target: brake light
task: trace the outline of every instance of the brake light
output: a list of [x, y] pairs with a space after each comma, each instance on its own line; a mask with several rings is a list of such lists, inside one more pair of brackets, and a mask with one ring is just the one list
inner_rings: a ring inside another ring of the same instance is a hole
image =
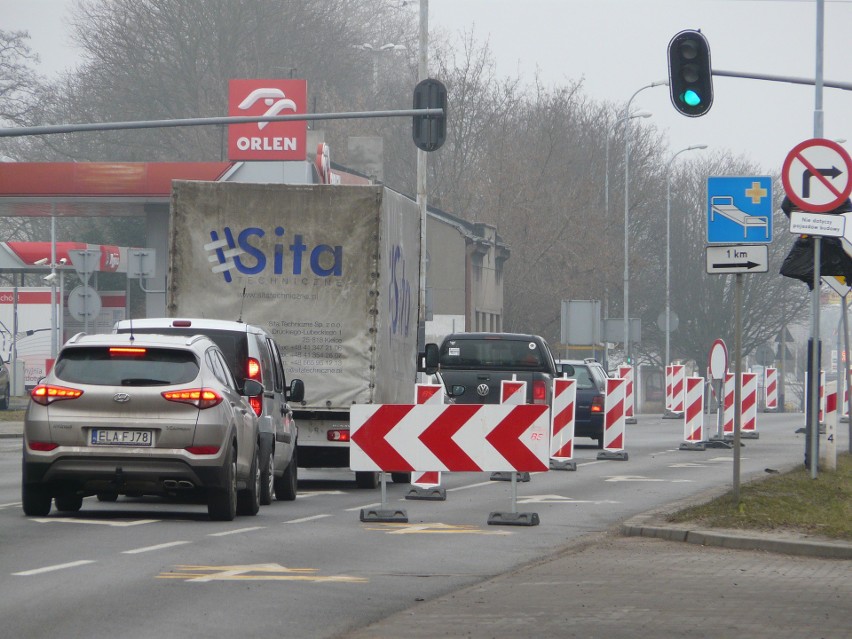
[[161, 394], [166, 400], [193, 405], [200, 409], [204, 409], [216, 406], [223, 401], [222, 396], [214, 390], [209, 388], [199, 388], [195, 389], [186, 389], [174, 391], [164, 391]]
[[44, 452], [48, 452], [58, 448], [58, 444], [49, 442], [32, 441], [27, 444], [30, 449], [34, 451]]
[[603, 412], [604, 408], [604, 397], [601, 395], [595, 395], [592, 400], [590, 409], [592, 413], [599, 413]]
[[189, 320], [175, 320], [172, 322], [172, 326], [178, 328], [187, 328], [192, 326], [192, 322]]
[[261, 395], [249, 397], [249, 403], [252, 409], [257, 416], [261, 416], [263, 408], [263, 399]]
[[147, 349], [143, 347], [110, 347], [109, 352], [110, 356], [143, 356], [147, 353]]
[[252, 379], [257, 381], [261, 381], [261, 373], [260, 364], [258, 360], [254, 358], [248, 358], [247, 365], [247, 375], [249, 379]]
[[192, 446], [184, 448], [186, 451], [194, 455], [214, 455], [218, 454], [219, 450], [219, 446]]
[[533, 394], [533, 403], [546, 403], [546, 382], [542, 380], [538, 380], [533, 382], [532, 388]]
[[74, 399], [78, 398], [83, 394], [83, 390], [46, 384], [40, 384], [35, 387], [31, 393], [31, 399], [38, 404], [46, 406], [56, 401]]
[[342, 429], [340, 430], [331, 430], [327, 431], [327, 437], [328, 441], [343, 442], [350, 442], [350, 431], [347, 429]]

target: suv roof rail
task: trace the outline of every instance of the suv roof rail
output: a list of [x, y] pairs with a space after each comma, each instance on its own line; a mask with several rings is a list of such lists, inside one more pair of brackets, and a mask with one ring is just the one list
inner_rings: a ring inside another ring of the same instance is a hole
[[584, 360], [583, 361], [587, 363], [598, 363], [598, 361], [593, 357], [587, 357], [589, 358], [584, 358]]
[[77, 342], [80, 338], [88, 334], [82, 331], [81, 331], [72, 336], [68, 341], [68, 343], [73, 343]]

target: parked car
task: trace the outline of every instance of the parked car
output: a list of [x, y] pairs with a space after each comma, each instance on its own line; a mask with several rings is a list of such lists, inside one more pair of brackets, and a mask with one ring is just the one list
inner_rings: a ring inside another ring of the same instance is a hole
[[10, 375], [8, 365], [0, 359], [0, 410], [5, 410], [9, 408], [10, 396]]
[[[273, 338], [262, 328], [236, 321], [189, 318], [149, 318], [119, 321], [114, 328], [114, 332], [138, 335], [148, 334], [189, 335], [202, 334], [213, 340], [221, 349], [242, 393], [247, 396], [252, 407], [259, 420], [260, 439], [261, 503], [266, 506], [276, 499], [290, 501], [295, 500], [297, 495], [297, 429], [290, 403], [301, 402], [304, 396], [304, 385], [300, 379], [292, 379], [288, 386], [279, 348]], [[261, 382], [262, 389], [255, 393], [247, 393], [241, 384], [245, 378]]]
[[[87, 335], [79, 333], [63, 346], [50, 373], [33, 389], [24, 420], [22, 492], [23, 510], [27, 516], [47, 516], [53, 499], [59, 512], [77, 512], [86, 496], [97, 495], [101, 501], [113, 501], [121, 494], [174, 496], [196, 492], [206, 497], [209, 515], [214, 520], [233, 520], [236, 514], [256, 515], [260, 506], [259, 436], [257, 417], [241, 393], [220, 348], [205, 336], [118, 335]], [[262, 392], [259, 381], [244, 380], [244, 391], [252, 395]]]
[[439, 352], [440, 374], [450, 401], [458, 404], [487, 403], [500, 403], [501, 381], [515, 379], [527, 382], [527, 403], [551, 403], [552, 381], [558, 373], [551, 351], [546, 341], [541, 336], [512, 333], [471, 332], [451, 334], [443, 339]]
[[557, 366], [561, 374], [577, 380], [576, 389], [575, 420], [575, 437], [587, 437], [597, 440], [597, 448], [603, 448], [604, 428], [604, 403], [606, 388], [607, 373], [601, 364], [592, 358], [583, 360], [557, 360]]

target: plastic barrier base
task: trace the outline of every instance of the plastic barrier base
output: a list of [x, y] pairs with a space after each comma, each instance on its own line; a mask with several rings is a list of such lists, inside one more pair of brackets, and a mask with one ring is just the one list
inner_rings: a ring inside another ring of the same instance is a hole
[[550, 459], [549, 464], [550, 470], [576, 471], [577, 467], [576, 462], [572, 460], [566, 460]]
[[387, 509], [389, 510], [364, 508], [360, 512], [360, 522], [383, 522], [408, 523], [407, 511], [400, 509]]
[[719, 448], [732, 449], [732, 442], [728, 440], [725, 436], [720, 437], [714, 434], [705, 444], [706, 446], [712, 448]]
[[679, 445], [679, 450], [694, 451], [703, 451], [706, 449], [705, 442], [684, 442]]
[[537, 513], [501, 512], [490, 512], [487, 523], [490, 525], [502, 525], [525, 526], [536, 526], [541, 522]]
[[741, 439], [759, 439], [759, 432], [751, 431], [747, 431], [745, 432], [741, 432], [740, 435]]
[[521, 472], [517, 473], [500, 471], [491, 473], [490, 478], [491, 481], [512, 481], [512, 474], [517, 474], [517, 482], [530, 482], [530, 472]]
[[667, 409], [666, 409], [662, 415], [662, 419], [683, 419], [684, 413], [682, 412], [673, 412]]
[[628, 455], [627, 451], [623, 450], [619, 451], [613, 451], [603, 450], [597, 454], [597, 460], [604, 460], [627, 461], [628, 459]]
[[626, 417], [625, 420], [625, 424], [637, 424], [638, 422], [636, 417]]
[[412, 486], [405, 496], [405, 499], [410, 500], [446, 501], [446, 489], [439, 487], [422, 487]]

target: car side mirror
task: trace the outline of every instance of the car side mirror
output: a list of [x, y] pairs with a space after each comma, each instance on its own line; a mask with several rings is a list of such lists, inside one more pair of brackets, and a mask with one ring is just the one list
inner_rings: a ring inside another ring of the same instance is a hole
[[564, 364], [563, 363], [561, 372], [566, 375], [570, 377], [574, 375], [575, 374], [575, 370], [573, 366], [569, 364]]
[[300, 379], [292, 379], [289, 386], [288, 400], [294, 402], [301, 402], [304, 398], [304, 382]]
[[263, 394], [264, 388], [262, 384], [256, 380], [252, 379], [245, 379], [243, 387], [243, 395], [249, 397], [257, 396]]
[[433, 374], [439, 369], [439, 348], [437, 344], [431, 343], [425, 344], [425, 349], [423, 353], [419, 354], [418, 361], [418, 371], [426, 373], [428, 376]]

